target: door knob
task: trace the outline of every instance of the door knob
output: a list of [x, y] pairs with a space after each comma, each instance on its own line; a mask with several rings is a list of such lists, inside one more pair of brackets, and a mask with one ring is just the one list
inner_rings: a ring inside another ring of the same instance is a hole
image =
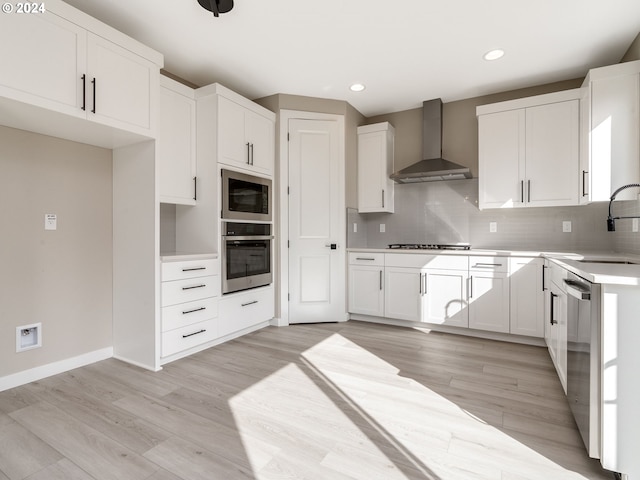
[[337, 244], [333, 243], [331, 244], [327, 244], [324, 246], [333, 250], [336, 250], [337, 248]]

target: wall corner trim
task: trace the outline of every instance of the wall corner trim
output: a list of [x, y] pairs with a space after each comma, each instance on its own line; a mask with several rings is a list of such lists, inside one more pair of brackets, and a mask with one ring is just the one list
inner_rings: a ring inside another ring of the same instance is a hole
[[0, 392], [51, 376], [84, 366], [113, 357], [113, 347], [107, 347], [70, 358], [44, 365], [13, 374], [8, 375], [0, 378]]

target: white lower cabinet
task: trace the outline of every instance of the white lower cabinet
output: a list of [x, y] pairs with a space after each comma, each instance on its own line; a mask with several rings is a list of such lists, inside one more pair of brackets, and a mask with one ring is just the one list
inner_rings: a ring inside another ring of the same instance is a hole
[[427, 269], [425, 273], [425, 294], [424, 309], [422, 317], [423, 322], [450, 326], [463, 327], [469, 327], [469, 317], [467, 293], [468, 272], [464, 270], [434, 269]]
[[274, 316], [274, 296], [273, 287], [269, 287], [254, 289], [239, 293], [229, 295], [222, 298], [219, 303], [219, 321], [218, 336], [221, 337], [254, 327], [258, 325], [271, 320]]
[[540, 258], [509, 258], [510, 289], [510, 333], [534, 337], [543, 338], [545, 329], [544, 322], [544, 291], [543, 276], [544, 260]]
[[216, 339], [219, 335], [218, 316], [218, 305], [220, 292], [219, 261], [215, 259], [200, 259], [162, 263], [161, 301], [162, 308], [161, 323], [161, 348], [160, 357], [166, 358]]
[[562, 286], [563, 281], [566, 277], [567, 271], [550, 261], [549, 266], [550, 280], [548, 284], [548, 328], [545, 338], [551, 357], [565, 392], [567, 391], [567, 295]]
[[527, 258], [500, 256], [460, 255], [432, 255], [417, 253], [387, 253], [364, 251], [349, 252], [349, 313], [369, 316], [527, 336], [542, 338], [545, 334], [545, 301], [543, 287], [543, 259], [536, 257]]
[[378, 253], [369, 254], [353, 253], [349, 253], [349, 269], [348, 273], [349, 277], [348, 289], [349, 295], [349, 312], [354, 313], [375, 316], [384, 316], [384, 254]]
[[469, 260], [469, 328], [506, 333], [510, 333], [509, 296], [510, 286], [508, 272], [508, 262], [506, 257], [485, 257], [471, 256]]
[[413, 321], [417, 322], [422, 320], [422, 304], [423, 300], [422, 283], [422, 272], [420, 268], [398, 267], [385, 267], [385, 297], [384, 308], [385, 316], [390, 318]]

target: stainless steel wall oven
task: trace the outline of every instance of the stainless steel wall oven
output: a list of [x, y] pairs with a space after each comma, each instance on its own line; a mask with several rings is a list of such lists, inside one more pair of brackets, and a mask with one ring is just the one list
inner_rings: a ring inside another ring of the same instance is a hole
[[272, 218], [272, 183], [270, 179], [224, 169], [221, 170], [222, 182], [222, 218], [227, 220], [244, 221], [261, 221], [270, 222]]
[[244, 223], [234, 222], [222, 222], [223, 227], [222, 244], [222, 293], [225, 294], [271, 284], [273, 280], [272, 267], [271, 244], [273, 237], [271, 233], [271, 224]]

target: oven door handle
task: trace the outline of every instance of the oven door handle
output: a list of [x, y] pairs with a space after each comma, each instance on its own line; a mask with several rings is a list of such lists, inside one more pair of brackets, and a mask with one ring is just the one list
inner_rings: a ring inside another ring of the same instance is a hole
[[274, 236], [265, 236], [267, 235], [259, 236], [240, 236], [226, 235], [221, 236], [227, 241], [232, 240], [238, 240], [242, 241], [247, 240], [270, 240], [274, 238]]
[[579, 282], [568, 279], [564, 279], [565, 286], [567, 294], [579, 300], [590, 300], [591, 295], [589, 290], [585, 289], [583, 285]]

